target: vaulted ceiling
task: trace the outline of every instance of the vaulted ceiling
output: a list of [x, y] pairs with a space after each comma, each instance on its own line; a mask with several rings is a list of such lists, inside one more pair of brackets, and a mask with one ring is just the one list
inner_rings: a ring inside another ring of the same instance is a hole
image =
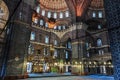
[[65, 0], [69, 8], [69, 10], [70, 10], [74, 21], [78, 20], [82, 20], [80, 19], [84, 16], [84, 12], [85, 13], [87, 9], [90, 4], [91, 0]]

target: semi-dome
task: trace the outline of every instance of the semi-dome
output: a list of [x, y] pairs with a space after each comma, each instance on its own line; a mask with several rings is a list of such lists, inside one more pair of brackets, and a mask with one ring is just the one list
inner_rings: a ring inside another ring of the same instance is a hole
[[65, 0], [39, 0], [41, 8], [45, 8], [43, 9], [54, 11], [54, 10], [58, 12], [64, 11], [68, 10], [67, 4], [66, 4]]
[[104, 4], [103, 0], [92, 0], [90, 6], [91, 8], [98, 9], [104, 8], [104, 6], [103, 2]]
[[3, 28], [8, 18], [9, 14], [8, 8], [7, 8], [6, 4], [2, 1], [1, 0], [0, 7], [0, 28]]

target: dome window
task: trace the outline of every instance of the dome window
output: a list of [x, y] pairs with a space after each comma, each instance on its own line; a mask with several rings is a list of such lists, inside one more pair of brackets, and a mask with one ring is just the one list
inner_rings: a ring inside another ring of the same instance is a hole
[[63, 18], [63, 14], [64, 13], [60, 12], [60, 18]]
[[42, 10], [42, 16], [45, 16], [45, 10]]
[[92, 14], [93, 19], [94, 18], [96, 17], [96, 13], [94, 11]]
[[101, 18], [103, 17], [102, 11], [99, 11], [98, 13], [98, 17]]

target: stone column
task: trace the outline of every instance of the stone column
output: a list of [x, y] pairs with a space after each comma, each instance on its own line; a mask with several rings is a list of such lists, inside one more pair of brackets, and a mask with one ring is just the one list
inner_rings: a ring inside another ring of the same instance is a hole
[[79, 58], [78, 49], [78, 42], [72, 42], [72, 59], [78, 59]]
[[112, 55], [112, 57], [114, 68], [114, 74], [115, 80], [120, 80], [120, 0], [104, 0], [104, 4], [105, 8], [107, 21], [108, 25], [108, 30], [110, 39], [110, 43]]
[[29, 43], [30, 33], [30, 29], [29, 29], [31, 22], [32, 18], [31, 20], [32, 11], [31, 6], [27, 3], [23, 1], [25, 0], [15, 0], [7, 1], [9, 0], [4, 0], [7, 6], [8, 6], [9, 12], [9, 17], [7, 27], [6, 29], [10, 31], [8, 32], [10, 33], [6, 34], [6, 43], [5, 48], [3, 54], [4, 52], [2, 67], [2, 77], [11, 75], [15, 76], [13, 75], [23, 75], [26, 73], [27, 67], [26, 69], [27, 63], [26, 65], [27, 61], [27, 56]]
[[29, 40], [30, 30], [26, 27], [27, 26], [19, 23], [13, 23], [15, 24], [11, 26], [13, 27], [12, 34], [10, 44], [8, 59], [6, 60], [8, 60], [7, 63], [6, 75], [23, 75], [26, 73], [27, 67], [26, 69], [27, 65], [27, 57], [29, 42]]

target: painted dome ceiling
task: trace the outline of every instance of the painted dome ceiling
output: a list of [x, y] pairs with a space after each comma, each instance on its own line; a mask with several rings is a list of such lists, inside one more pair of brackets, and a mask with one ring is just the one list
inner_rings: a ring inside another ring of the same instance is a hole
[[44, 25], [42, 23], [44, 21], [46, 24], [46, 27], [48, 24], [49, 29], [51, 25], [53, 27], [51, 28], [58, 26], [64, 26], [62, 27], [70, 25], [72, 20], [71, 17], [71, 13], [69, 9], [65, 0], [37, 0], [37, 4], [38, 3], [34, 9], [35, 11], [35, 13], [33, 13], [33, 20], [32, 21], [36, 23], [38, 23], [38, 21], [42, 19], [43, 21], [42, 21], [41, 21], [41, 25]]
[[91, 8], [98, 9], [104, 8], [104, 5], [103, 0], [92, 0], [90, 6]]
[[6, 5], [2, 0], [0, 3], [0, 31], [3, 29], [5, 25], [7, 20], [8, 20], [9, 13], [8, 9]]
[[34, 10], [35, 10], [35, 14], [38, 14], [34, 16], [36, 17], [33, 17], [33, 20], [36, 24], [39, 20], [43, 19], [45, 23], [46, 22], [48, 23], [50, 18], [52, 17], [53, 18], [56, 20], [55, 25], [58, 26], [68, 26], [72, 24], [83, 20], [84, 21], [83, 19], [85, 19], [85, 17], [87, 13], [86, 13], [89, 7], [90, 11], [92, 9], [97, 10], [101, 9], [100, 10], [104, 8], [103, 1], [104, 0], [37, 0], [37, 2], [36, 0], [37, 4]]
[[39, 0], [41, 7], [42, 8], [49, 10], [55, 11], [54, 10], [58, 12], [60, 11], [64, 11], [68, 10], [67, 4], [66, 4], [65, 0]]

